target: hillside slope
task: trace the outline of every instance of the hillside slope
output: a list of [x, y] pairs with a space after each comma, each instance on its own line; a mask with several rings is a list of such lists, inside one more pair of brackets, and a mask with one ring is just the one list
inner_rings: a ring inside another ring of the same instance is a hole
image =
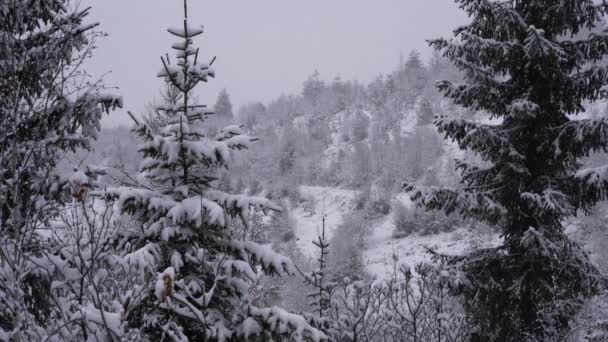
[[[362, 256], [365, 269], [372, 277], [383, 278], [391, 269], [394, 256], [398, 258], [400, 263], [404, 262], [412, 266], [422, 261], [430, 261], [430, 256], [427, 252], [427, 247], [435, 249], [440, 252], [452, 254], [463, 254], [475, 244], [486, 246], [497, 245], [501, 241], [498, 235], [490, 232], [486, 234], [475, 233], [463, 228], [458, 229], [452, 232], [423, 236], [414, 234], [407, 237], [396, 239], [392, 237], [395, 226], [391, 213], [376, 219], [370, 228], [369, 236], [365, 240]], [[346, 215], [351, 215], [355, 207], [354, 201], [358, 191], [330, 187], [310, 186], [300, 186], [300, 192], [304, 200], [301, 205], [292, 208], [290, 215], [295, 224], [296, 244], [302, 254], [311, 259], [316, 258], [318, 252], [312, 241], [317, 239], [321, 232], [322, 218], [326, 218], [326, 238], [331, 239], [334, 235], [335, 231], [344, 221]], [[412, 205], [407, 194], [399, 194], [396, 199], [407, 205]]]

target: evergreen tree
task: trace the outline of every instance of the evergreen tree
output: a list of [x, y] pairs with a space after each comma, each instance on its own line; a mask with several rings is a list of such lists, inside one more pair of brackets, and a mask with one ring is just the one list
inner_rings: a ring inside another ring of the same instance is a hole
[[319, 249], [319, 257], [317, 260], [317, 268], [304, 279], [314, 288], [314, 291], [308, 294], [311, 301], [311, 306], [318, 318], [322, 321], [325, 316], [331, 304], [331, 298], [334, 286], [336, 285], [326, 279], [327, 257], [329, 253], [328, 249], [330, 244], [325, 235], [325, 217], [322, 218], [322, 228], [321, 235], [318, 236], [318, 241], [311, 242]]
[[46, 244], [46, 239], [41, 236], [41, 230], [50, 226], [50, 221], [55, 218], [63, 204], [70, 200], [68, 178], [57, 170], [59, 157], [80, 148], [89, 148], [99, 129], [102, 113], [122, 104], [120, 98], [100, 94], [101, 83], [90, 84], [81, 64], [91, 53], [95, 38], [99, 35], [93, 29], [98, 25], [85, 22], [89, 9], [73, 11], [66, 0], [37, 0], [33, 1], [0, 1], [0, 42], [0, 241], [0, 340], [35, 340], [40, 338], [53, 313], [49, 295], [52, 281], [40, 271], [48, 266], [46, 256], [53, 254], [54, 248]]
[[407, 93], [406, 99], [408, 103], [413, 104], [415, 103], [418, 96], [421, 95], [426, 83], [426, 77], [427, 71], [420, 57], [420, 53], [416, 50], [412, 50], [409, 55], [401, 75], [402, 86]]
[[229, 94], [225, 88], [220, 91], [216, 103], [214, 107], [214, 112], [215, 116], [220, 118], [229, 120], [234, 118], [233, 112], [232, 105]]
[[446, 97], [471, 110], [484, 110], [500, 122], [496, 124], [483, 124], [460, 119], [439, 118], [436, 123], [440, 131], [466, 149], [479, 155], [486, 164], [478, 165], [460, 161], [457, 166], [462, 172], [463, 189], [407, 187], [419, 204], [431, 209], [441, 209], [501, 227], [504, 242], [500, 247], [478, 250], [464, 257], [452, 258], [451, 264], [461, 272], [457, 288], [476, 327], [470, 341], [544, 341], [558, 339], [568, 333], [571, 319], [580, 307], [580, 300], [593, 294], [597, 288], [596, 272], [582, 249], [565, 235], [562, 220], [590, 210], [596, 203], [608, 197], [608, 166], [582, 170], [578, 160], [594, 152], [608, 149], [608, 122], [604, 119], [576, 119], [573, 115], [583, 112], [585, 103], [599, 99], [607, 82], [608, 68], [597, 63], [608, 54], [608, 31], [592, 33], [584, 37], [574, 37], [583, 29], [601, 25], [601, 19], [608, 11], [608, 4], [585, 0], [551, 1], [508, 1], [458, 0], [459, 5], [472, 17], [471, 23], [455, 29], [455, 40], [438, 39], [429, 43], [465, 73], [465, 82], [461, 84], [443, 81], [437, 85]]
[[313, 74], [309, 76], [303, 85], [302, 95], [304, 99], [308, 103], [313, 106], [313, 109], [318, 109], [316, 108], [320, 103], [321, 95], [325, 87], [324, 81], [320, 80], [320, 74], [316, 69]]
[[317, 262], [313, 271], [307, 274], [302, 273], [305, 283], [313, 289], [307, 294], [312, 312], [307, 315], [312, 324], [322, 330], [328, 335], [335, 339], [335, 332], [333, 328], [335, 324], [331, 316], [331, 310], [336, 308], [332, 303], [332, 298], [336, 289], [337, 284], [328, 280], [327, 274], [328, 268], [327, 262], [330, 244], [325, 235], [325, 217], [322, 218], [322, 229], [317, 241], [312, 241], [313, 245], [318, 248], [319, 256]]
[[181, 40], [171, 46], [177, 51], [177, 61], [172, 64], [168, 57], [161, 58], [163, 67], [159, 75], [179, 90], [182, 95], [177, 105], [162, 110], [172, 111], [171, 120], [156, 134], [147, 125], [136, 123], [134, 130], [146, 141], [140, 148], [145, 157], [142, 167], [143, 175], [151, 185], [145, 188], [113, 188], [106, 191], [106, 197], [117, 199], [118, 208], [138, 222], [137, 228], [125, 233], [118, 243], [130, 259], [154, 272], [156, 283], [149, 291], [146, 299], [128, 319], [131, 326], [141, 328], [150, 340], [242, 341], [249, 340], [309, 339], [316, 341], [324, 339], [324, 335], [306, 323], [302, 317], [291, 314], [278, 307], [262, 308], [255, 306], [247, 296], [250, 284], [254, 282], [261, 271], [267, 274], [292, 274], [294, 269], [290, 260], [272, 251], [270, 247], [238, 237], [231, 223], [231, 219], [240, 219], [247, 228], [250, 208], [264, 211], [281, 209], [265, 198], [231, 194], [212, 188], [219, 168], [227, 167], [231, 150], [245, 149], [256, 139], [248, 136], [237, 126], [225, 127], [215, 139], [207, 138], [201, 128], [200, 122], [208, 112], [205, 106], [194, 103], [189, 95], [196, 86], [214, 76], [212, 63], [202, 63], [199, 51], [193, 47], [193, 38], [203, 33], [202, 28], [189, 25], [187, 4], [184, 0], [184, 19], [182, 27], [170, 28], [169, 32]]
[[300, 136], [295, 128], [291, 124], [290, 126], [285, 127], [282, 135], [278, 143], [279, 147], [277, 152], [278, 162], [277, 160], [279, 175], [282, 176], [289, 176], [294, 170], [298, 157], [298, 144]]
[[441, 138], [434, 127], [430, 126], [433, 119], [433, 113], [429, 103], [423, 99], [417, 109], [417, 121], [413, 132], [407, 137], [408, 143], [408, 149], [407, 162], [411, 173], [410, 176], [413, 179], [425, 179], [432, 180], [435, 172], [431, 170], [441, 155]]

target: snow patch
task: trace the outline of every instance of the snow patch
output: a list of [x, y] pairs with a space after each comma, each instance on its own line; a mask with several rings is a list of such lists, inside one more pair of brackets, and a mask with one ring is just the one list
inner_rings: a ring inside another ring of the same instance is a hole
[[313, 258], [318, 254], [317, 247], [312, 244], [312, 240], [316, 241], [322, 230], [322, 220], [325, 216], [325, 233], [328, 240], [330, 240], [338, 226], [343, 222], [343, 215], [349, 214], [352, 210], [354, 205], [353, 201], [358, 191], [327, 187], [313, 186], [300, 186], [300, 194], [312, 205], [305, 207], [298, 207], [292, 210], [290, 214], [296, 225], [295, 233], [297, 240], [296, 244], [304, 255]]
[[[381, 279], [391, 272], [394, 263], [415, 265], [421, 262], [430, 261], [431, 257], [426, 248], [433, 248], [439, 252], [454, 255], [464, 254], [471, 249], [472, 241], [477, 239], [479, 243], [489, 247], [499, 245], [502, 241], [499, 235], [491, 232], [476, 234], [462, 227], [452, 232], [423, 236], [414, 234], [400, 239], [395, 239], [391, 236], [395, 228], [392, 215], [388, 215], [381, 224], [377, 226], [367, 241], [366, 249], [363, 253], [363, 263], [371, 276]], [[413, 205], [406, 194], [401, 194], [397, 197], [407, 206]]]

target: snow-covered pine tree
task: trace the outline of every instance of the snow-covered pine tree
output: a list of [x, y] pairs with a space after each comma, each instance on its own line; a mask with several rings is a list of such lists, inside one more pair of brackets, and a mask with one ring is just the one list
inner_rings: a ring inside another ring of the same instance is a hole
[[103, 112], [121, 104], [121, 100], [113, 96], [100, 94], [101, 83], [87, 83], [87, 75], [81, 68], [83, 60], [89, 56], [97, 34], [94, 29], [98, 24], [85, 22], [90, 9], [74, 10], [68, 0], [0, 1], [0, 4], [0, 133], [0, 242], [0, 340], [38, 340], [53, 312], [49, 297], [51, 279], [41, 272], [41, 264], [33, 262], [33, 258], [48, 255], [52, 251], [41, 234], [61, 208], [62, 204], [70, 200], [68, 179], [56, 169], [60, 157], [67, 152], [89, 147], [90, 139], [95, 138]]
[[418, 98], [422, 93], [427, 81], [427, 71], [425, 66], [420, 57], [420, 53], [416, 50], [412, 50], [409, 55], [407, 60], [403, 66], [403, 70], [400, 72], [399, 77], [400, 85], [406, 94], [402, 95], [409, 106], [413, 106], [416, 102]]
[[220, 90], [220, 91], [217, 97], [216, 102], [213, 108], [213, 112], [214, 114], [207, 123], [207, 128], [208, 134], [212, 135], [216, 135], [220, 129], [230, 123], [234, 118], [233, 110], [232, 105], [229, 94], [225, 88]]
[[216, 103], [214, 107], [214, 113], [216, 117], [220, 117], [224, 119], [231, 120], [233, 119], [233, 108], [228, 91], [224, 88], [219, 91]]
[[319, 257], [317, 260], [317, 267], [310, 274], [305, 277], [305, 281], [315, 289], [307, 295], [310, 299], [310, 304], [322, 325], [324, 319], [331, 304], [331, 300], [333, 289], [335, 288], [335, 284], [327, 280], [326, 274], [327, 270], [327, 257], [329, 253], [329, 248], [330, 244], [325, 235], [325, 217], [322, 218], [322, 228], [321, 235], [318, 236], [318, 240], [312, 242], [318, 249], [319, 253]]
[[581, 37], [576, 36], [582, 29], [601, 26], [603, 17], [608, 11], [608, 3], [586, 0], [550, 1], [515, 1], [457, 0], [471, 18], [471, 22], [456, 29], [454, 40], [434, 39], [429, 43], [464, 72], [465, 83], [459, 84], [443, 81], [437, 84], [445, 96], [468, 109], [485, 111], [498, 121], [495, 125], [440, 117], [436, 121], [439, 130], [458, 143], [461, 148], [475, 152], [485, 161], [483, 166], [460, 161], [457, 166], [462, 173], [463, 189], [425, 188], [407, 185], [415, 200], [430, 209], [441, 209], [501, 227], [504, 243], [496, 248], [484, 249], [451, 260], [463, 273], [458, 289], [476, 326], [471, 341], [545, 341], [566, 333], [582, 299], [591, 295], [597, 287], [596, 273], [582, 249], [565, 235], [562, 219], [587, 211], [608, 196], [608, 166], [581, 170], [579, 159], [597, 151], [606, 151], [608, 147], [608, 121], [604, 119], [578, 119], [573, 116], [584, 111], [584, 103], [600, 99], [607, 83], [608, 67], [599, 63], [608, 53], [608, 31], [604, 30]]
[[131, 326], [141, 328], [150, 340], [201, 341], [290, 340], [307, 340], [318, 341], [326, 338], [324, 334], [310, 326], [303, 318], [276, 307], [262, 308], [254, 306], [247, 297], [248, 287], [257, 277], [260, 271], [269, 274], [293, 273], [294, 269], [289, 259], [273, 252], [269, 246], [237, 238], [231, 226], [231, 218], [241, 219], [245, 225], [251, 207], [264, 211], [281, 209], [265, 198], [229, 194], [212, 188], [217, 169], [228, 166], [231, 151], [245, 148], [256, 139], [248, 136], [237, 126], [228, 126], [214, 139], [206, 137], [200, 123], [209, 112], [206, 107], [192, 102], [191, 91], [214, 74], [211, 63], [204, 63], [198, 49], [193, 47], [193, 38], [203, 33], [203, 28], [189, 25], [187, 0], [185, 0], [183, 25], [167, 31], [180, 40], [171, 46], [177, 51], [177, 60], [173, 65], [168, 57], [161, 57], [163, 67], [159, 75], [182, 92], [178, 105], [163, 110], [173, 112], [172, 120], [155, 135], [147, 125], [136, 123], [134, 130], [146, 141], [140, 148], [145, 157], [141, 172], [151, 185], [146, 188], [119, 188], [107, 189], [105, 196], [116, 198], [119, 209], [138, 221], [138, 229], [127, 232], [121, 242], [131, 260], [137, 260], [155, 273], [156, 283], [149, 291], [148, 298], [128, 320]]

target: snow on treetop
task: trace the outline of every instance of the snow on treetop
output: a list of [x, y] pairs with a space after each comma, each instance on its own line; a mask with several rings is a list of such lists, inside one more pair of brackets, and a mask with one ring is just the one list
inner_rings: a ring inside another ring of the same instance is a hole
[[176, 27], [170, 28], [169, 27], [168, 32], [176, 36], [183, 38], [189, 38], [194, 37], [203, 33], [203, 26], [197, 27], [188, 26], [184, 25], [184, 27]]

